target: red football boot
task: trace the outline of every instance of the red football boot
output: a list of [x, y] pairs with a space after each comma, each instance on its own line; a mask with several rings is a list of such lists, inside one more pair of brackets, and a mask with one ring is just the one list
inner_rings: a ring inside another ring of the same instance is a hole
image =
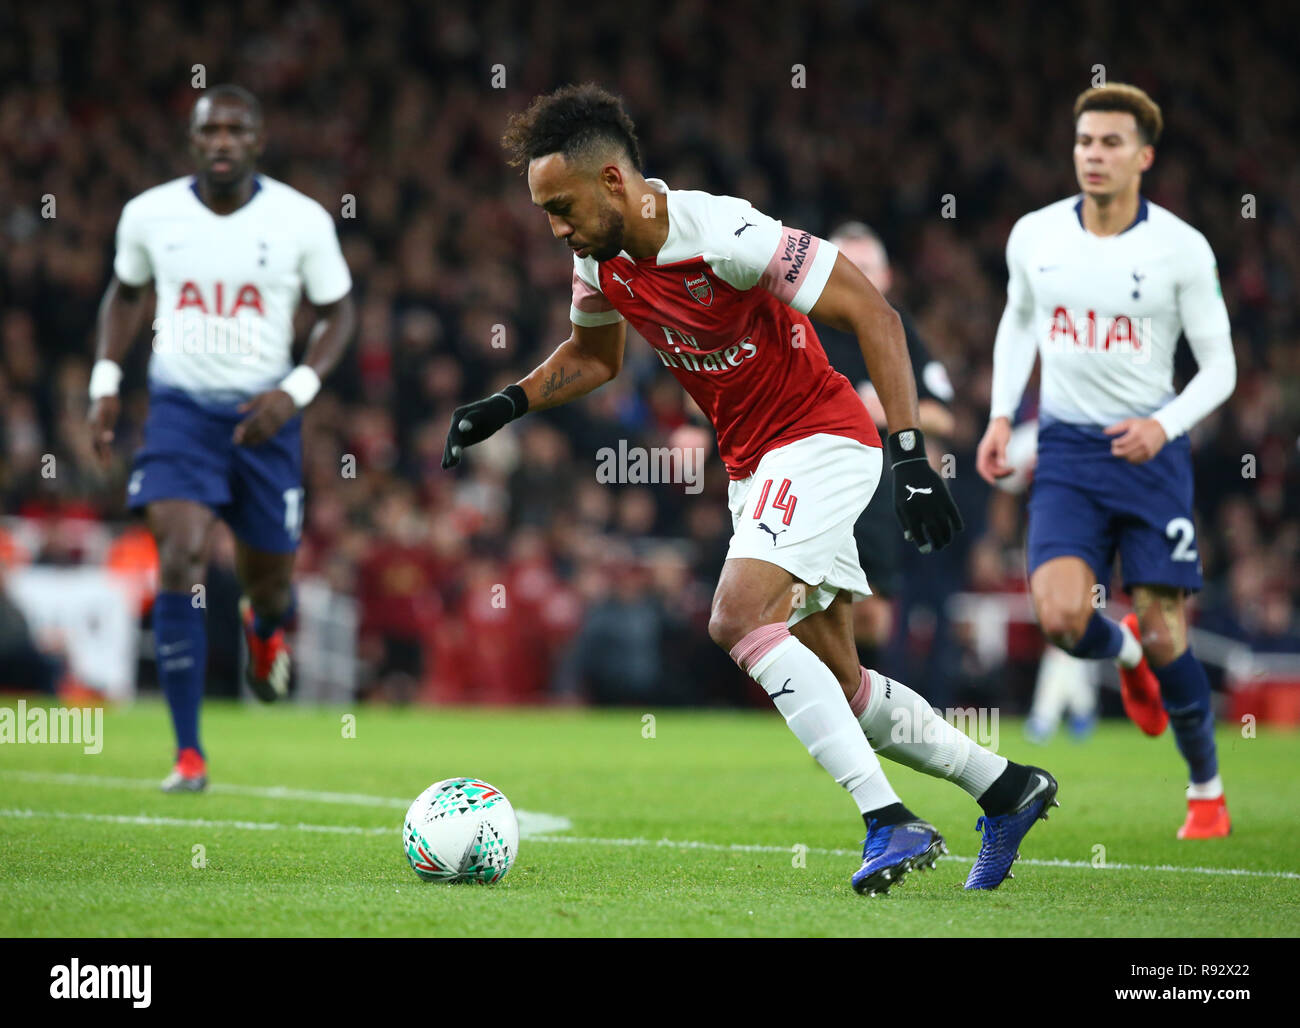
[[202, 792], [208, 784], [205, 760], [196, 749], [187, 748], [180, 751], [177, 761], [171, 772], [161, 783], [161, 787], [164, 792]]
[[1213, 799], [1188, 799], [1188, 813], [1184, 823], [1177, 832], [1177, 839], [1207, 839], [1227, 836], [1231, 830], [1231, 824], [1224, 796]]
[[[1161, 735], [1167, 727], [1168, 717], [1161, 700], [1159, 684], [1144, 655], [1136, 667], [1129, 669], [1119, 666], [1123, 706], [1128, 716], [1145, 734], [1155, 737]], [[1137, 615], [1131, 612], [1120, 621], [1140, 640], [1141, 634]]]
[[246, 680], [251, 689], [260, 700], [269, 703], [287, 696], [290, 677], [290, 655], [283, 627], [278, 628], [269, 638], [262, 639], [254, 629], [254, 613], [250, 602], [246, 596], [240, 599], [240, 611], [248, 653]]

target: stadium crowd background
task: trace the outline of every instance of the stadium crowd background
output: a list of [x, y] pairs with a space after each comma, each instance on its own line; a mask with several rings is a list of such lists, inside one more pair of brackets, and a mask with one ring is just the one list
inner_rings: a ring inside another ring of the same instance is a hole
[[[305, 418], [307, 516], [299, 567], [358, 600], [362, 696], [493, 702], [553, 698], [634, 703], [765, 703], [706, 633], [709, 602], [730, 534], [723, 474], [707, 426], [645, 345], [631, 337], [623, 375], [582, 402], [527, 419], [476, 450], [455, 474], [439, 469], [451, 408], [520, 378], [567, 336], [571, 263], [497, 143], [508, 114], [561, 83], [592, 79], [623, 95], [639, 130], [648, 172], [673, 186], [744, 196], [771, 216], [824, 235], [845, 219], [862, 219], [880, 231], [894, 261], [893, 303], [909, 311], [955, 385], [954, 488], [967, 530], [944, 555], [906, 558], [905, 612], [886, 669], [936, 702], [1023, 703], [1028, 678], [980, 663], [967, 635], [948, 621], [944, 600], [955, 592], [1023, 591], [1023, 499], [989, 490], [974, 472], [974, 451], [987, 417], [993, 336], [1004, 302], [1006, 236], [1018, 216], [1072, 192], [1070, 104], [1098, 73], [1145, 87], [1163, 107], [1167, 127], [1144, 192], [1204, 232], [1214, 249], [1233, 326], [1240, 380], [1231, 402], [1194, 431], [1199, 534], [1207, 586], [1195, 607], [1198, 623], [1263, 650], [1299, 650], [1300, 482], [1295, 451], [1300, 419], [1300, 110], [1292, 16], [1283, 2], [1205, 22], [1164, 1], [1123, 8], [1007, 2], [994, 12], [953, 1], [914, 6], [830, 1], [770, 5], [481, 3], [469, 13], [415, 2], [185, 5], [64, 1], [9, 7], [0, 18], [0, 336], [0, 564], [98, 561], [126, 525], [124, 480], [146, 411], [144, 339], [129, 362], [115, 466], [98, 469], [83, 425], [96, 310], [110, 274], [116, 218], [131, 195], [190, 170], [184, 132], [199, 64], [209, 85], [236, 80], [262, 99], [270, 141], [261, 167], [340, 213], [350, 195], [356, 216], [337, 220], [360, 311], [359, 337]], [[705, 488], [597, 484], [596, 451], [626, 439], [629, 446], [706, 445]], [[211, 587], [213, 693], [233, 687], [235, 639], [229, 539], [217, 538]], [[1012, 639], [1011, 656], [1032, 670], [1037, 633]], [[130, 565], [138, 536], [127, 533], [110, 557]], [[955, 198], [955, 218], [940, 216], [945, 194]]]

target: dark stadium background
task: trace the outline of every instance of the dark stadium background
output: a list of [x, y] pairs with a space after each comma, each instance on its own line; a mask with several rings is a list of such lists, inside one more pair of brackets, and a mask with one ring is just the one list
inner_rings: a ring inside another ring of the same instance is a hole
[[[497, 144], [508, 114], [562, 83], [592, 79], [622, 94], [639, 128], [648, 173], [678, 187], [741, 195], [772, 216], [824, 235], [844, 219], [862, 219], [880, 231], [895, 263], [894, 303], [908, 311], [955, 383], [954, 488], [967, 530], [942, 556], [907, 558], [901, 635], [883, 667], [939, 704], [978, 702], [1023, 709], [1039, 646], [1035, 630], [1012, 627], [1008, 663], [987, 664], [945, 603], [956, 592], [1023, 593], [1023, 499], [991, 492], [974, 473], [974, 450], [987, 416], [993, 335], [1004, 301], [1006, 236], [1018, 216], [1072, 192], [1070, 103], [1097, 73], [1145, 87], [1163, 107], [1167, 128], [1144, 192], [1204, 232], [1217, 254], [1240, 367], [1235, 396], [1195, 431], [1199, 541], [1208, 585], [1195, 606], [1198, 625], [1258, 651], [1298, 652], [1300, 378], [1300, 98], [1294, 13], [1285, 2], [1219, 10], [1211, 22], [1172, 2], [1125, 5], [796, 3], [440, 4], [378, 2], [183, 4], [59, 1], [4, 6], [0, 28], [0, 565], [101, 563], [130, 521], [123, 508], [125, 474], [144, 419], [146, 340], [138, 341], [127, 372], [116, 465], [105, 475], [93, 462], [84, 422], [96, 309], [110, 275], [115, 220], [130, 196], [190, 170], [184, 134], [198, 64], [210, 85], [235, 80], [261, 97], [270, 136], [262, 170], [313, 196], [338, 217], [349, 195], [357, 216], [337, 221], [361, 313], [358, 339], [305, 418], [307, 517], [298, 577], [329, 584], [314, 595], [327, 625], [357, 624], [357, 634], [326, 631], [298, 649], [302, 668], [328, 671], [317, 693], [395, 700], [767, 704], [706, 634], [708, 605], [729, 537], [724, 475], [711, 446], [704, 491], [596, 484], [595, 453], [603, 445], [665, 446], [700, 439], [680, 388], [635, 338], [621, 378], [574, 406], [526, 419], [449, 474], [438, 466], [452, 406], [519, 379], [567, 336], [571, 264]], [[211, 693], [235, 692], [237, 653], [230, 543], [219, 538], [210, 581]], [[0, 603], [0, 652], [22, 635], [11, 604]], [[956, 218], [939, 216], [944, 194], [955, 196]], [[1242, 477], [1243, 455], [1257, 458], [1257, 478]], [[491, 605], [494, 584], [507, 586], [505, 608]], [[55, 455], [58, 475], [42, 476], [43, 455]], [[492, 347], [494, 325], [505, 325], [506, 347]]]

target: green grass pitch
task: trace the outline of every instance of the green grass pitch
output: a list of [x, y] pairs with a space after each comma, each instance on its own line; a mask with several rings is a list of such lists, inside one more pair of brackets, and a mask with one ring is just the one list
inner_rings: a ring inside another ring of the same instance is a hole
[[[1023, 742], [1019, 722], [1001, 722], [1000, 752], [1050, 769], [1060, 781], [1061, 808], [1026, 837], [1015, 878], [993, 893], [966, 893], [961, 886], [978, 847], [976, 804], [956, 787], [886, 762], [891, 781], [906, 803], [941, 829], [953, 854], [928, 875], [913, 874], [888, 897], [858, 897], [847, 881], [858, 865], [863, 827], [850, 799], [816, 766], [776, 714], [668, 710], [646, 711], [256, 708], [210, 703], [202, 716], [213, 790], [203, 795], [163, 795], [156, 786], [170, 764], [171, 738], [165, 707], [154, 701], [105, 711], [103, 751], [91, 756], [74, 744], [0, 744], [0, 933], [9, 936], [1288, 936], [1300, 935], [1300, 748], [1296, 734], [1261, 730], [1255, 739], [1222, 724], [1218, 746], [1235, 832], [1225, 840], [1182, 842], [1173, 837], [1184, 813], [1183, 766], [1169, 737], [1151, 741], [1127, 723], [1107, 723], [1084, 745], [1063, 737], [1041, 749]], [[461, 775], [481, 777], [504, 791], [523, 815], [519, 858], [504, 882], [492, 887], [421, 883], [401, 851], [401, 821], [407, 803], [435, 780]]]

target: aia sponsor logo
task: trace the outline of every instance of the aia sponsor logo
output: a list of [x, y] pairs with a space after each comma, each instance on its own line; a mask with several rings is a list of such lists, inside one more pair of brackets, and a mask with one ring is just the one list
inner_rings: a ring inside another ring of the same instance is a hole
[[1151, 318], [1131, 318], [1125, 315], [1110, 317], [1097, 315], [1093, 309], [1081, 314], [1059, 306], [1054, 311], [1048, 327], [1045, 349], [1050, 351], [1076, 353], [1109, 353], [1122, 354], [1132, 357], [1136, 363], [1145, 363], [1150, 360], [1152, 329]]
[[695, 276], [685, 276], [683, 282], [692, 298], [706, 307], [711, 305], [713, 297], [713, 290], [706, 274], [702, 272]]
[[[198, 284], [191, 280], [183, 283], [179, 293], [176, 311], [191, 308], [202, 314], [209, 314], [221, 317], [234, 317], [243, 310], [248, 310], [260, 315], [265, 315], [261, 294], [254, 284], [245, 284], [227, 292], [223, 282], [214, 283], [207, 295]], [[229, 298], [230, 306], [226, 309], [225, 302]]]

